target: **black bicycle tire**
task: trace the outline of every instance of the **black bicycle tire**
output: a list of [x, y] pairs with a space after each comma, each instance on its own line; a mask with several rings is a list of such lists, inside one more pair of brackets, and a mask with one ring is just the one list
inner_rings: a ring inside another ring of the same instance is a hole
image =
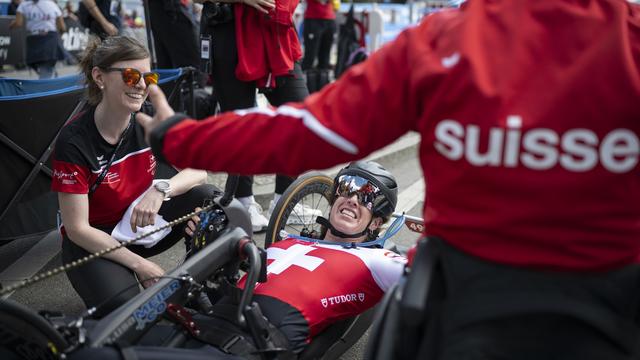
[[23, 305], [7, 299], [4, 299], [0, 301], [0, 319], [2, 335], [0, 346], [7, 346], [10, 340], [22, 340], [24, 347], [22, 349], [26, 350], [26, 347], [35, 345], [39, 349], [31, 348], [31, 350], [41, 350], [41, 357], [34, 353], [29, 356], [17, 353], [20, 349], [13, 342], [11, 350], [17, 355], [27, 359], [57, 359], [70, 346], [64, 338], [47, 320], [31, 309]]
[[291, 211], [301, 198], [311, 193], [314, 188], [318, 186], [326, 187], [326, 191], [322, 194], [328, 201], [330, 194], [330, 190], [333, 185], [333, 179], [319, 172], [310, 172], [304, 174], [296, 179], [284, 192], [276, 204], [272, 213], [265, 235], [265, 249], [273, 243], [281, 240], [279, 234], [281, 229], [283, 228], [282, 223], [287, 221], [288, 216], [290, 215]]

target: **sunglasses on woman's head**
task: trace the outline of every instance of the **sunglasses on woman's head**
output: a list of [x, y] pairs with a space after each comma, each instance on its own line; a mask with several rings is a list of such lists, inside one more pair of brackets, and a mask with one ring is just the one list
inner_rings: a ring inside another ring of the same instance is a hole
[[138, 70], [133, 68], [120, 68], [111, 67], [103, 70], [108, 72], [115, 71], [119, 71], [121, 74], [123, 82], [128, 86], [133, 87], [139, 83], [141, 79], [144, 79], [145, 84], [148, 86], [152, 84], [158, 84], [159, 76], [158, 72], [150, 72], [142, 73]]

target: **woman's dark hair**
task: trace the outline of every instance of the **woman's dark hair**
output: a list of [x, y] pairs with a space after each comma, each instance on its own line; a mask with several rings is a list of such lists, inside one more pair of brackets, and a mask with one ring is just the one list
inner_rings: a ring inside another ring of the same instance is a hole
[[95, 67], [105, 69], [117, 62], [121, 61], [145, 59], [150, 57], [150, 54], [146, 47], [134, 38], [123, 36], [113, 36], [101, 41], [99, 38], [95, 37], [91, 39], [81, 59], [79, 64], [81, 71], [84, 75], [87, 86], [87, 91], [86, 93], [89, 104], [94, 105], [98, 104], [102, 99], [102, 93], [100, 89], [93, 79], [91, 70]]

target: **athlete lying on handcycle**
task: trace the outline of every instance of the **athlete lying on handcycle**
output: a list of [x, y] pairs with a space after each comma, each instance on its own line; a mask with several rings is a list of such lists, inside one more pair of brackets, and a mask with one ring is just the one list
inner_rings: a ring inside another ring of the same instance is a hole
[[[332, 204], [323, 241], [312, 241], [290, 238], [274, 243], [267, 251], [268, 264], [267, 281], [256, 285], [253, 299], [260, 307], [262, 313], [277, 330], [276, 338], [285, 339], [279, 344], [291, 350], [287, 355], [299, 354], [312, 339], [330, 325], [338, 321], [355, 316], [376, 305], [383, 295], [401, 276], [405, 262], [404, 258], [390, 251], [379, 248], [365, 248], [356, 245], [376, 238], [380, 227], [392, 214], [397, 201], [397, 185], [393, 176], [378, 164], [371, 162], [355, 162], [341, 170], [334, 181]], [[232, 358], [236, 356], [256, 356], [256, 348], [251, 336], [234, 323], [235, 305], [230, 297], [224, 297], [209, 310], [207, 316], [199, 315], [194, 318], [202, 333], [198, 337], [202, 342], [190, 341], [187, 346], [191, 349], [170, 349], [153, 346], [137, 346], [128, 348], [128, 352], [133, 351], [138, 359], [209, 358], [216, 355]], [[73, 353], [71, 359], [98, 358], [110, 359], [118, 358], [120, 351], [114, 348], [86, 349]], [[197, 221], [189, 223], [188, 235], [192, 235], [196, 228]], [[245, 285], [242, 278], [240, 288]]]

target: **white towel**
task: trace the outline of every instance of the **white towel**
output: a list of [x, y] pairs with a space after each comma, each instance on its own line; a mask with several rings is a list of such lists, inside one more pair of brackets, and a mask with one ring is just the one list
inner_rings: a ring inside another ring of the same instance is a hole
[[[128, 241], [135, 238], [140, 235], [145, 234], [153, 230], [163, 226], [169, 223], [160, 215], [156, 213], [155, 221], [155, 225], [148, 225], [144, 227], [137, 227], [137, 233], [135, 233], [131, 230], [130, 219], [134, 208], [141, 200], [146, 193], [146, 192], [134, 200], [125, 213], [123, 217], [113, 230], [111, 234], [112, 237], [121, 242]], [[148, 249], [156, 244], [171, 232], [171, 227], [167, 228], [137, 241], [133, 244], [139, 245], [143, 245]], [[154, 185], [158, 181], [163, 181], [159, 179], [154, 181]]]

